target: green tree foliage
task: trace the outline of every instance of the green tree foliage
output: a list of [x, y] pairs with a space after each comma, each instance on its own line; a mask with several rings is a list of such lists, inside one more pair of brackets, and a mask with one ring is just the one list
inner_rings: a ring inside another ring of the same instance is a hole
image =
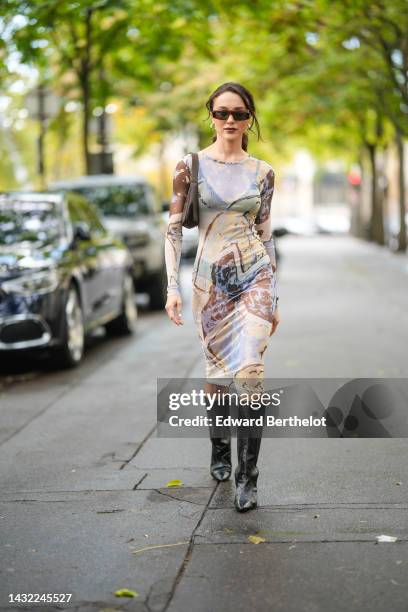
[[[12, 43], [19, 50], [23, 61], [35, 67], [41, 79], [51, 84], [62, 98], [79, 101], [82, 111], [82, 142], [86, 169], [92, 143], [89, 132], [89, 124], [93, 111], [113, 99], [118, 100], [122, 115], [117, 135], [122, 142], [134, 143], [134, 153], [140, 154], [169, 135], [195, 130], [202, 145], [211, 135], [204, 102], [222, 81], [239, 81], [254, 93], [262, 131], [261, 142], [250, 136], [250, 147], [255, 154], [287, 160], [297, 147], [306, 146], [320, 160], [337, 155], [348, 163], [357, 162], [370, 168], [372, 189], [372, 216], [369, 236], [380, 243], [384, 241], [382, 193], [379, 184], [378, 153], [396, 142], [401, 160], [400, 194], [401, 224], [405, 211], [402, 143], [408, 132], [408, 6], [405, 0], [255, 0], [249, 2], [242, 0], [157, 0], [4, 0], [0, 10], [4, 22], [9, 22], [12, 15], [19, 15], [13, 30]], [[70, 130], [69, 122], [62, 112], [53, 124], [62, 142]], [[0, 79], [7, 66], [3, 56], [7, 51], [7, 44], [0, 48]]]

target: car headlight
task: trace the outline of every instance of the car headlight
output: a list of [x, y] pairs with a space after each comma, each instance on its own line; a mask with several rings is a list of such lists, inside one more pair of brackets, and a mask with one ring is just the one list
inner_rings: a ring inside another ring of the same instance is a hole
[[14, 293], [22, 295], [43, 294], [51, 292], [55, 290], [59, 283], [59, 277], [56, 270], [47, 270], [47, 271], [28, 273], [13, 279], [4, 281], [1, 285], [1, 288], [8, 293]]

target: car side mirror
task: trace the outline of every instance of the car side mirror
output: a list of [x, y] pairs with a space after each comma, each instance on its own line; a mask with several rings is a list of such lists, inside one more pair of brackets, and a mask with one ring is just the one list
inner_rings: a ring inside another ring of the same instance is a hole
[[91, 238], [91, 233], [89, 227], [86, 222], [82, 221], [78, 222], [74, 223], [73, 231], [73, 235], [74, 241], [78, 240], [81, 241], [90, 240]]

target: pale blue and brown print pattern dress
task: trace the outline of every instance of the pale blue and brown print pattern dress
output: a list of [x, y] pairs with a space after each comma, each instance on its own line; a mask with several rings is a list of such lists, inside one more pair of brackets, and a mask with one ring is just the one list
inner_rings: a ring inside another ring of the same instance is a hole
[[[250, 156], [236, 162], [225, 162], [215, 159], [205, 152], [199, 152], [199, 243], [192, 274], [192, 311], [205, 356], [206, 368], [205, 376], [208, 381], [222, 384], [237, 378], [264, 379], [264, 355], [272, 329], [272, 318], [277, 306], [276, 259], [270, 216], [275, 174], [273, 169], [267, 162]], [[165, 242], [165, 253], [168, 282], [168, 295], [180, 295], [179, 277], [182, 237], [181, 215], [190, 184], [191, 155], [187, 154], [177, 163], [173, 178], [173, 195], [170, 203], [169, 220]]]

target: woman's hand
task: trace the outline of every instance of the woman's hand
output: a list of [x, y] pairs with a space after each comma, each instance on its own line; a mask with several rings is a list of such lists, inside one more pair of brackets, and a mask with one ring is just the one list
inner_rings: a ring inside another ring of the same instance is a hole
[[280, 321], [280, 317], [278, 308], [277, 307], [273, 315], [272, 322], [272, 328], [270, 334], [270, 336], [275, 332], [278, 325]]
[[180, 296], [174, 295], [169, 295], [166, 302], [165, 308], [170, 319], [177, 325], [183, 325], [182, 316], [182, 301]]

